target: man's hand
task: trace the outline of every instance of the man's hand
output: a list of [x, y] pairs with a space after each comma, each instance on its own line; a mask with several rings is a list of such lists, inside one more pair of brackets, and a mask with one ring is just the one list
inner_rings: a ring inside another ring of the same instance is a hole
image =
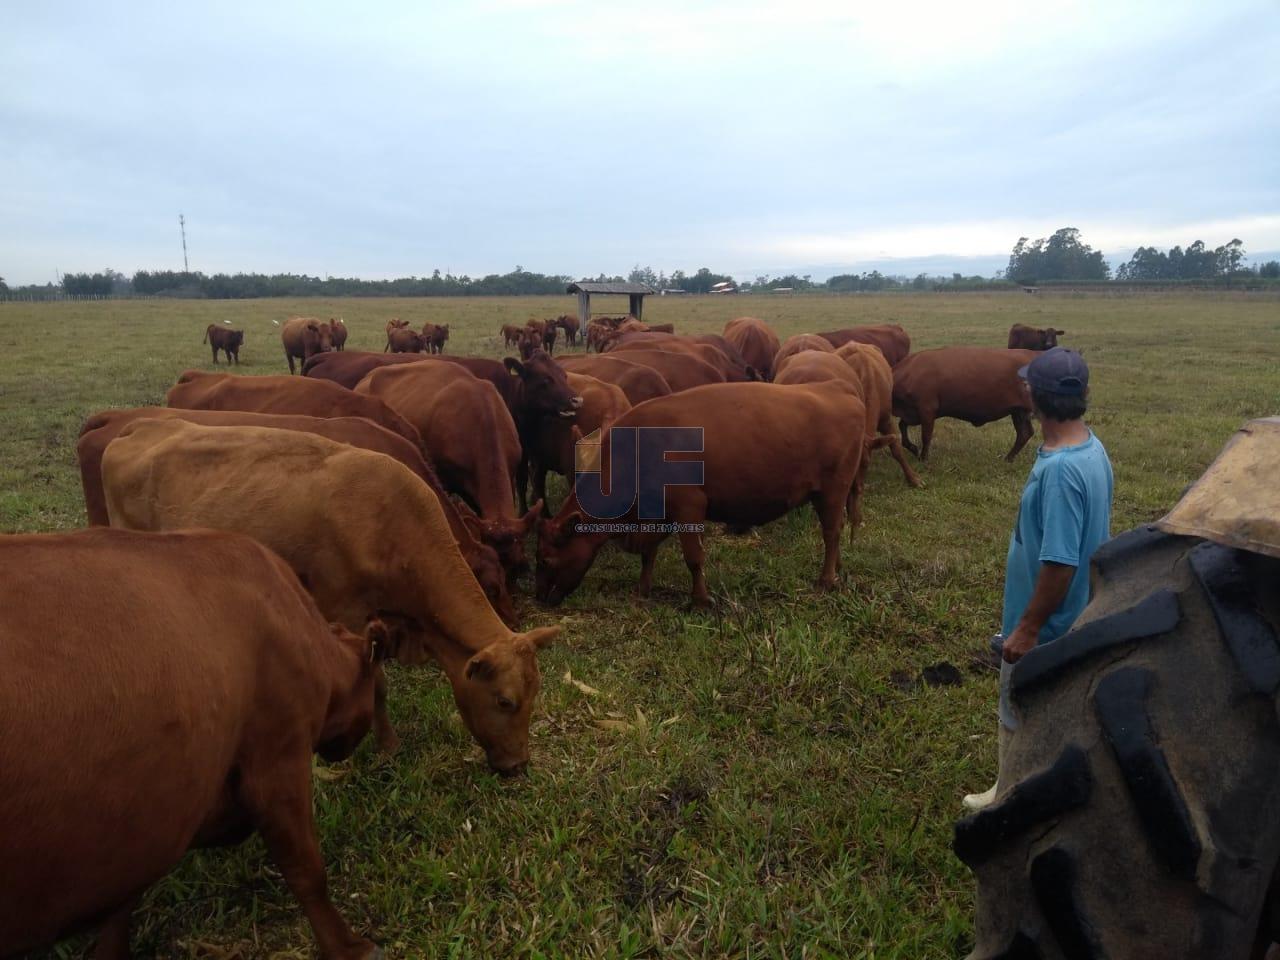
[[1013, 632], [1005, 638], [1002, 648], [1002, 659], [1011, 664], [1015, 663], [1036, 646], [1038, 641], [1038, 632], [1020, 624]]

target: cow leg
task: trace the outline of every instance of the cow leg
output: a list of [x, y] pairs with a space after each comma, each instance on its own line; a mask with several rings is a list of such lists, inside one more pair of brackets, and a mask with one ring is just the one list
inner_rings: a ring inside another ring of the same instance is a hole
[[1005, 458], [1006, 462], [1012, 462], [1020, 451], [1034, 435], [1034, 428], [1031, 423], [1031, 418], [1029, 412], [1018, 410], [1012, 413], [1011, 418], [1014, 424], [1016, 433], [1014, 444]]
[[517, 466], [514, 480], [517, 492], [520, 511], [522, 515], [528, 511], [527, 485], [529, 481], [529, 474], [530, 460], [526, 454], [522, 453], [521, 458]]
[[238, 349], [237, 349], [233, 356], [234, 356], [235, 365], [239, 366], [238, 365]]
[[[822, 492], [814, 503], [821, 527], [824, 546], [824, 557], [822, 571], [817, 582], [818, 589], [833, 589], [838, 581], [838, 573], [840, 561], [839, 541], [844, 511], [851, 507], [856, 511], [861, 509], [852, 492], [842, 496], [839, 490]], [[857, 489], [858, 483], [856, 481], [851, 489]]]
[[286, 356], [288, 363], [291, 375], [295, 373], [295, 369], [294, 358], [292, 354], [286, 351]]
[[316, 836], [312, 804], [310, 759], [309, 750], [305, 758], [299, 757], [287, 766], [271, 764], [269, 768], [247, 772], [244, 796], [270, 855], [280, 870], [288, 887], [300, 904], [314, 932], [321, 956], [327, 960], [367, 960], [379, 954], [376, 945], [354, 933], [329, 899], [325, 869]]
[[389, 756], [395, 754], [400, 746], [400, 740], [390, 721], [387, 706], [387, 690], [388, 686], [385, 670], [380, 666], [376, 669], [374, 691], [374, 728], [375, 742], [379, 751]]
[[653, 573], [656, 561], [660, 540], [656, 539], [646, 543], [640, 549], [641, 561], [641, 568], [640, 577], [637, 589], [637, 595], [642, 598], [648, 598], [651, 592]]
[[919, 459], [923, 462], [927, 461], [932, 438], [935, 420], [933, 414], [926, 414], [922, 416], [921, 425], [921, 447], [919, 455]]
[[692, 579], [691, 603], [696, 607], [708, 608], [712, 606], [704, 575], [705, 554], [701, 534], [692, 532], [680, 532], [679, 537], [684, 558]]
[[869, 455], [864, 453], [857, 472], [845, 498], [844, 507], [850, 529], [850, 543], [855, 539], [856, 530], [863, 524], [862, 504], [865, 487], [865, 478], [869, 462]]
[[901, 445], [915, 456], [919, 457], [919, 449], [910, 439], [908, 429], [908, 425], [905, 419], [899, 418], [899, 428], [901, 436]]
[[216, 347], [212, 347], [212, 361], [214, 365], [218, 365], [217, 353], [218, 351]]
[[[913, 488], [923, 487], [923, 482], [910, 466], [906, 460], [900, 440], [895, 436], [888, 446], [890, 454], [898, 464], [902, 471], [906, 483]], [[882, 417], [876, 432], [885, 435], [892, 435], [892, 423], [891, 418], [886, 411]]]
[[100, 927], [96, 943], [92, 955], [92, 960], [129, 960], [130, 954], [129, 946], [132, 915], [141, 899], [141, 895], [130, 898], [114, 912], [110, 914]]

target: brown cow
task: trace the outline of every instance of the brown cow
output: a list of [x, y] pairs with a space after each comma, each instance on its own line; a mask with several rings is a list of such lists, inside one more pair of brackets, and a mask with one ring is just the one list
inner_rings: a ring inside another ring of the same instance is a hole
[[24, 955], [95, 925], [100, 930], [96, 958], [128, 958], [130, 915], [145, 890], [175, 867], [189, 848], [237, 844], [256, 831], [307, 915], [322, 956], [330, 960], [365, 960], [379, 954], [374, 944], [354, 933], [329, 900], [312, 805], [312, 752], [334, 761], [350, 756], [369, 729], [386, 632], [375, 620], [361, 637], [327, 623], [284, 561], [248, 537], [207, 531], [153, 535], [95, 528], [84, 532], [0, 537], [0, 716], [0, 764], [6, 789], [0, 790], [0, 946], [7, 958]]
[[763, 321], [750, 317], [741, 317], [729, 321], [724, 328], [724, 336], [738, 351], [746, 363], [753, 367], [765, 380], [772, 380], [774, 375], [774, 359], [781, 346], [779, 339], [774, 331]]
[[387, 342], [384, 348], [384, 352], [390, 351], [391, 345], [391, 332], [396, 329], [404, 329], [409, 327], [408, 321], [397, 318], [393, 318], [387, 321], [386, 326]]
[[558, 325], [554, 322], [546, 322], [543, 331], [541, 346], [549, 355], [553, 354], [557, 336]]
[[745, 382], [760, 379], [758, 373], [747, 364], [735, 347], [717, 335], [704, 335], [690, 336], [651, 332], [619, 334], [608, 345], [608, 353], [613, 354], [638, 349], [654, 349], [681, 353], [699, 358], [720, 370], [727, 382]]
[[[150, 530], [205, 527], [245, 533], [276, 552], [292, 567], [326, 617], [350, 626], [360, 625], [375, 611], [400, 625], [401, 642], [389, 654], [416, 663], [427, 650], [440, 663], [450, 682], [462, 719], [498, 773], [518, 773], [528, 763], [528, 719], [540, 683], [534, 652], [560, 632], [556, 627], [515, 635], [497, 617], [456, 548], [437, 497], [406, 468], [388, 457], [304, 433], [255, 427], [213, 428], [177, 421], [142, 421], [130, 425], [106, 450], [102, 467], [111, 526]], [[399, 744], [385, 714], [385, 682], [377, 683], [375, 727], [379, 746], [391, 752]]]
[[444, 346], [449, 337], [449, 324], [442, 324], [424, 323], [422, 335], [426, 351], [433, 354], [443, 354]]
[[175, 408], [206, 410], [237, 410], [247, 412], [300, 415], [318, 417], [363, 417], [398, 434], [421, 448], [421, 438], [411, 424], [376, 398], [364, 397], [322, 380], [281, 376], [244, 377], [188, 369], [166, 395], [166, 405]]
[[553, 322], [557, 325], [564, 331], [566, 344], [572, 346], [577, 345], [580, 328], [580, 322], [578, 317], [568, 314], [564, 314], [557, 317]]
[[523, 328], [514, 324], [504, 324], [501, 329], [501, 333], [504, 341], [504, 347], [518, 346], [521, 332]]
[[338, 354], [334, 353], [316, 355], [302, 366], [304, 376], [314, 379], [330, 381], [351, 390], [373, 369], [380, 366], [429, 360], [429, 355], [414, 353], [395, 354], [353, 350], [349, 353]]
[[790, 337], [784, 341], [775, 356], [773, 368], [776, 373], [787, 358], [800, 352], [809, 350], [830, 353], [834, 353], [834, 347], [823, 337], [813, 334], [799, 334]]
[[534, 352], [543, 349], [544, 339], [544, 332], [533, 326], [527, 326], [521, 330], [517, 344], [521, 359], [528, 360]]
[[496, 548], [510, 578], [527, 566], [523, 540], [542, 506], [538, 503], [522, 518], [514, 513], [514, 479], [522, 458], [521, 440], [509, 412], [494, 386], [457, 364], [432, 363], [378, 367], [355, 387], [356, 394], [379, 398], [417, 428], [447, 490], [464, 498], [480, 515], [484, 541]]
[[[702, 461], [704, 482], [699, 485], [671, 485], [666, 488], [665, 514], [660, 523], [690, 525], [695, 529], [678, 533], [685, 560], [692, 576], [692, 602], [708, 605], [701, 527], [707, 521], [724, 522], [737, 531], [770, 522], [805, 502], [813, 504], [819, 516], [825, 548], [819, 587], [828, 588], [837, 582], [840, 534], [845, 512], [857, 512], [855, 481], [866, 449], [863, 405], [849, 385], [825, 382], [800, 386], [746, 383], [704, 387], [639, 405], [617, 420], [601, 443], [601, 478], [609, 479], [609, 438], [621, 428], [701, 428], [704, 449], [697, 453], [668, 453], [667, 461]], [[657, 548], [669, 532], [615, 533], [577, 530], [577, 524], [588, 519], [573, 491], [555, 518], [539, 523], [536, 593], [540, 600], [555, 605], [577, 588], [605, 541], [623, 535], [625, 548], [642, 556], [639, 595], [649, 594]], [[639, 523], [635, 504], [627, 514], [609, 522]]]
[[836, 356], [848, 365], [858, 376], [862, 385], [862, 397], [867, 409], [867, 425], [868, 437], [889, 436], [888, 447], [890, 454], [898, 464], [908, 485], [916, 488], [923, 487], [923, 482], [908, 464], [892, 422], [893, 372], [883, 354], [875, 345], [852, 340], [836, 350]]
[[[1010, 462], [1034, 435], [1029, 394], [1017, 371], [1037, 356], [1035, 351], [976, 347], [947, 347], [913, 353], [894, 368], [893, 412], [899, 419], [903, 447], [927, 461], [935, 419], [952, 416], [978, 426], [1007, 417], [1012, 417], [1016, 432], [1015, 441], [1005, 459]], [[908, 437], [908, 426], [921, 425], [921, 445], [918, 450]]]
[[574, 476], [575, 442], [583, 436], [605, 428], [632, 407], [621, 387], [597, 379], [591, 376], [569, 372], [567, 376], [570, 386], [583, 402], [577, 413], [576, 422], [562, 419], [549, 420], [537, 438], [530, 465], [531, 473], [532, 496], [543, 504], [543, 515], [551, 515], [546, 500], [546, 476], [549, 471], [572, 480]]
[[340, 352], [345, 350], [345, 346], [348, 336], [348, 331], [342, 318], [335, 319], [331, 318], [329, 322], [331, 331], [331, 341], [334, 350]]
[[1028, 349], [1038, 351], [1045, 351], [1058, 345], [1058, 337], [1065, 334], [1065, 330], [1056, 329], [1052, 327], [1040, 329], [1019, 323], [1014, 323], [1010, 329], [1007, 344], [1009, 349]]
[[606, 356], [619, 357], [625, 356], [627, 360], [653, 369], [663, 376], [673, 393], [704, 385], [726, 382], [724, 375], [720, 370], [697, 357], [677, 352], [671, 352], [655, 349], [628, 349], [623, 352], [611, 352]]
[[302, 362], [316, 354], [330, 351], [332, 347], [332, 334], [328, 323], [322, 323], [315, 318], [295, 317], [287, 320], [281, 328], [281, 338], [291, 374], [295, 374], [295, 358]]
[[[394, 354], [429, 352], [427, 339], [416, 331], [404, 327], [390, 329], [387, 334], [387, 350]], [[304, 375], [307, 369], [304, 364]]]
[[669, 395], [672, 391], [665, 379], [654, 369], [624, 359], [625, 354], [592, 356], [584, 355], [561, 357], [557, 361], [566, 371], [584, 374], [615, 385], [621, 388], [632, 406], [656, 397]]
[[101, 476], [101, 458], [108, 444], [132, 422], [144, 419], [178, 419], [206, 426], [251, 426], [298, 430], [389, 456], [405, 465], [436, 493], [454, 537], [466, 561], [496, 612], [513, 628], [518, 622], [497, 552], [480, 541], [478, 519], [464, 504], [461, 509], [448, 495], [433, 468], [414, 443], [362, 417], [319, 418], [306, 416], [150, 407], [104, 411], [90, 416], [82, 427], [76, 450], [80, 469], [88, 523], [101, 526], [109, 523]]
[[215, 324], [209, 324], [202, 342], [211, 345], [213, 364], [218, 365], [218, 353], [220, 349], [225, 353], [227, 364], [230, 365], [234, 356], [235, 365], [238, 365], [238, 351], [244, 340], [243, 330], [229, 328]]
[[837, 348], [851, 341], [870, 343], [880, 349], [892, 368], [909, 354], [911, 346], [910, 337], [899, 324], [881, 324], [854, 327], [818, 334]]

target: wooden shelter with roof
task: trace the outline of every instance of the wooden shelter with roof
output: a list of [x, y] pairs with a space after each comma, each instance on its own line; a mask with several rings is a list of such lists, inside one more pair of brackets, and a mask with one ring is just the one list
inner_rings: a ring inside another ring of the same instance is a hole
[[629, 313], [638, 320], [642, 319], [643, 297], [657, 293], [654, 289], [645, 284], [628, 282], [603, 282], [586, 280], [568, 284], [567, 293], [577, 294], [579, 320], [584, 331], [590, 320], [590, 300], [592, 295], [624, 295], [629, 297]]

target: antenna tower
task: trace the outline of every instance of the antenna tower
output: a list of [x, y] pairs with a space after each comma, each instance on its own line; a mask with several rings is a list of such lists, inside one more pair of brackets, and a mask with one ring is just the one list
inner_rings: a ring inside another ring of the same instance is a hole
[[180, 213], [179, 218], [184, 261], [184, 273], [189, 273], [186, 242], [185, 235], [185, 217]]

